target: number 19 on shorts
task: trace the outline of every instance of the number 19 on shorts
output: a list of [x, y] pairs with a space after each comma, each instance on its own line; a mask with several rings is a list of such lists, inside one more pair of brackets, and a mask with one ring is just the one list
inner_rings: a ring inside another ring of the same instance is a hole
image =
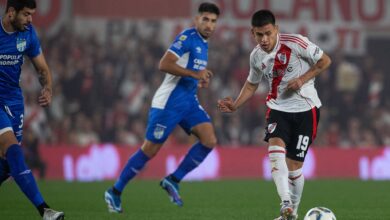
[[309, 143], [309, 139], [310, 140], [308, 136], [299, 135], [299, 140], [298, 140], [296, 148], [299, 150], [306, 151], [308, 147]]

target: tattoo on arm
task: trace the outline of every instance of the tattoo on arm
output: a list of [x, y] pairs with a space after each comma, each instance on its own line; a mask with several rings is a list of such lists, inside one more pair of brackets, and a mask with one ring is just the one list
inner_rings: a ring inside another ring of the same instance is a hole
[[41, 86], [43, 86], [47, 85], [47, 78], [45, 74], [43, 72], [43, 71], [39, 73], [39, 78], [38, 76], [39, 79], [39, 83], [40, 81]]

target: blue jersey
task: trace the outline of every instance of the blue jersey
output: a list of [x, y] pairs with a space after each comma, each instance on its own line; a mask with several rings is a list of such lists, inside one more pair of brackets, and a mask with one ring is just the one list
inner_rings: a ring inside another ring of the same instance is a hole
[[[194, 71], [199, 71], [206, 68], [208, 60], [208, 42], [199, 33], [195, 28], [191, 28], [185, 30], [177, 36], [169, 48], [168, 51], [176, 55], [179, 59], [176, 63], [184, 68]], [[194, 99], [196, 97], [198, 82], [197, 78], [176, 76], [169, 73], [166, 73], [165, 79], [154, 96], [152, 103], [153, 108], [163, 109], [174, 106], [175, 104], [189, 99], [190, 98]]]
[[[201, 123], [210, 122], [210, 117], [202, 107], [199, 102], [196, 95], [198, 86], [198, 80], [191, 77], [184, 77], [176, 76], [167, 72], [165, 78], [154, 96], [149, 114], [149, 118], [146, 133], [146, 139], [154, 143], [163, 143], [168, 137], [176, 126], [179, 125], [190, 135], [192, 128]], [[177, 64], [184, 68], [197, 72], [206, 68], [208, 60], [208, 43], [199, 33], [195, 28], [185, 29], [181, 34], [179, 34], [176, 38], [168, 50], [179, 58]]]
[[41, 52], [41, 47], [36, 33], [32, 25], [29, 25], [25, 31], [21, 32], [17, 31], [12, 33], [7, 33], [1, 25], [0, 32], [0, 100], [0, 104], [5, 105], [18, 105], [23, 104], [23, 98], [21, 89], [19, 85], [21, 70], [23, 63], [24, 59], [23, 55], [26, 55], [31, 58], [38, 56]]

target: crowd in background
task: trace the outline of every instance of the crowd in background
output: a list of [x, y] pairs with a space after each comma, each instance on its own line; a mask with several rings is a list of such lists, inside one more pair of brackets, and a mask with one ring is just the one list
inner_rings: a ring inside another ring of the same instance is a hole
[[[41, 34], [41, 43], [53, 75], [53, 101], [50, 108], [44, 109], [37, 104], [37, 96], [40, 90], [40, 86], [32, 66], [26, 62], [22, 76], [21, 85], [24, 89], [26, 106], [25, 113], [25, 132], [30, 132], [39, 138], [40, 143], [54, 145], [68, 145], [87, 146], [93, 143], [113, 142], [122, 146], [138, 147], [143, 141], [148, 112], [153, 94], [163, 80], [164, 74], [157, 69], [159, 61], [167, 47], [158, 41], [159, 29], [147, 36], [139, 36], [136, 27], [131, 35], [119, 40], [107, 38], [104, 42], [100, 42], [93, 33], [87, 36], [81, 36], [65, 28], [56, 35], [48, 37]], [[315, 146], [341, 147], [346, 148], [390, 146], [390, 97], [390, 76], [387, 69], [378, 68], [376, 57], [370, 55], [347, 57], [340, 51], [327, 51], [333, 62], [331, 68], [316, 78], [316, 87], [323, 104]], [[222, 114], [217, 111], [216, 104], [218, 99], [227, 96], [237, 96], [248, 75], [250, 50], [243, 47], [240, 41], [233, 39], [210, 40], [208, 68], [215, 73], [209, 89], [200, 89], [199, 96], [201, 102], [213, 120], [220, 145], [233, 147], [242, 146], [266, 146], [263, 140], [265, 125], [265, 99], [269, 87], [263, 80], [255, 96], [243, 107], [233, 114]], [[194, 140], [178, 128], [168, 140], [167, 146], [187, 145]]]

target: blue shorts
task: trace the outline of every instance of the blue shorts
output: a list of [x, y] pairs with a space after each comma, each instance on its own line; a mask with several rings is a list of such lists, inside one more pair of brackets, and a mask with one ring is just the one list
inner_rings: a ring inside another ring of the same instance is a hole
[[179, 105], [175, 105], [175, 108], [169, 108], [163, 109], [151, 108], [149, 112], [149, 117], [146, 132], [146, 139], [154, 143], [161, 143], [165, 142], [168, 137], [176, 126], [178, 124], [184, 129], [187, 134], [190, 134], [193, 127], [199, 124], [206, 122], [211, 122], [209, 115], [206, 112], [199, 103], [198, 101], [193, 101], [189, 103], [184, 103]]
[[24, 110], [24, 106], [22, 105], [17, 105], [9, 106], [1, 105], [0, 108], [0, 134], [1, 134], [12, 129], [19, 143], [20, 142], [22, 141], [23, 131], [23, 124]]

